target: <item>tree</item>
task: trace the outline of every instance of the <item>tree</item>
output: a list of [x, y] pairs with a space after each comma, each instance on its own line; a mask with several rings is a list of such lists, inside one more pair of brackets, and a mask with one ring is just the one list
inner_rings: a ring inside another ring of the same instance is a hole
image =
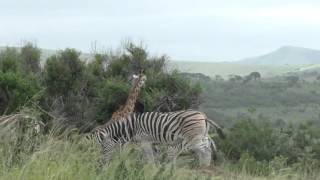
[[215, 80], [218, 81], [224, 81], [223, 77], [220, 75], [215, 75]]
[[5, 50], [0, 53], [0, 64], [1, 72], [5, 72], [3, 73], [10, 72], [18, 72], [20, 68], [20, 63], [19, 65], [20, 60], [20, 56], [18, 52], [15, 48], [11, 48], [7, 47]]
[[5, 110], [7, 113], [11, 113], [17, 110], [20, 106], [25, 105], [26, 102], [38, 92], [39, 92], [40, 88], [38, 83], [37, 80], [31, 77], [27, 76], [25, 76], [19, 73], [7, 72], [6, 73], [0, 72], [0, 92], [0, 99], [7, 101], [7, 103], [3, 102], [1, 111], [3, 113]]
[[98, 53], [94, 55], [94, 59], [90, 62], [88, 64], [88, 68], [95, 77], [99, 77], [100, 80], [106, 76], [106, 72], [108, 64], [109, 59], [108, 55], [104, 54], [100, 54]]
[[35, 45], [31, 43], [27, 43], [21, 48], [21, 52], [22, 68], [25, 73], [36, 73], [40, 71], [40, 57], [41, 51]]
[[252, 76], [248, 75], [244, 77], [243, 83], [245, 84], [251, 81], [252, 80]]
[[129, 84], [124, 81], [121, 78], [117, 77], [113, 77], [115, 78], [111, 78], [105, 79], [103, 82], [99, 82], [103, 85], [99, 91], [99, 92], [97, 100], [97, 109], [96, 120], [101, 123], [105, 123], [111, 116], [113, 112], [117, 110], [120, 105], [124, 104], [128, 95], [129, 88]]
[[52, 95], [61, 95], [64, 97], [68, 96], [70, 92], [77, 89], [81, 86], [80, 82], [83, 76], [85, 68], [84, 63], [80, 59], [80, 53], [74, 49], [66, 49], [61, 51], [56, 55], [50, 56], [46, 62], [44, 69], [45, 75], [45, 81], [48, 91]]
[[18, 51], [14, 48], [7, 48], [0, 53], [0, 114], [5, 113], [10, 113], [15, 111], [21, 106], [25, 104], [28, 100], [30, 98], [39, 90], [39, 87], [36, 80], [31, 77], [22, 74], [21, 69], [21, 57]]
[[287, 76], [286, 79], [288, 82], [288, 83], [292, 85], [297, 83], [299, 81], [299, 77], [297, 76]]
[[9, 100], [9, 96], [7, 90], [3, 89], [3, 87], [0, 87], [0, 115], [2, 115], [6, 110], [8, 106]]
[[281, 118], [277, 118], [275, 121], [275, 126], [278, 128], [284, 128], [286, 126], [286, 122]]
[[237, 82], [242, 80], [242, 77], [238, 75], [229, 75], [229, 81], [233, 82]]
[[261, 77], [260, 73], [258, 72], [252, 72], [248, 75], [254, 80], [255, 80], [255, 81], [260, 79]]

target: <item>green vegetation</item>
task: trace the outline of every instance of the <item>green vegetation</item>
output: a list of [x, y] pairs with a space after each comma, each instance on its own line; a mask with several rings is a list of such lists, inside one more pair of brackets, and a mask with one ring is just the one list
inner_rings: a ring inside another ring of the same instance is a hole
[[[196, 169], [186, 156], [181, 156], [179, 165], [176, 169], [172, 169], [170, 164], [161, 164], [151, 165], [144, 162], [138, 147], [133, 146], [122, 150], [115, 154], [109, 167], [101, 166], [99, 162], [99, 148], [94, 144], [88, 144], [80, 139], [78, 132], [57, 119], [48, 132], [43, 135], [43, 128], [39, 120], [43, 112], [26, 108], [17, 114], [0, 118], [1, 127], [0, 140], [1, 149], [0, 154], [0, 179], [123, 179], [236, 179], [317, 179], [319, 164], [319, 146], [315, 142], [315, 138], [319, 138], [319, 132], [307, 125], [292, 130], [292, 134], [279, 132], [268, 124], [259, 124], [252, 120], [243, 120], [230, 129], [227, 140], [217, 142], [220, 149], [215, 167], [211, 169]], [[292, 138], [292, 142], [286, 141]]]
[[[29, 43], [20, 49], [8, 48], [0, 52], [0, 129], [0, 179], [211, 179], [317, 179], [320, 174], [320, 124], [319, 105], [320, 84], [318, 80], [306, 81], [298, 74], [282, 77], [265, 78], [263, 73], [257, 70], [248, 72], [243, 75], [235, 73], [227, 78], [221, 75], [211, 78], [200, 73], [195, 74], [185, 73], [172, 69], [168, 70], [166, 56], [152, 57], [142, 48], [130, 43], [124, 46], [121, 53], [94, 54], [92, 61], [84, 62], [81, 57], [81, 53], [74, 49], [66, 49], [49, 56], [42, 67], [40, 63], [42, 54], [35, 45]], [[99, 146], [82, 141], [82, 134], [89, 131], [97, 125], [107, 122], [114, 110], [126, 100], [132, 74], [138, 73], [140, 69], [144, 69], [148, 80], [139, 97], [136, 111], [159, 111], [163, 112], [191, 108], [199, 109], [207, 113], [209, 117], [225, 127], [227, 138], [223, 140], [218, 138], [213, 132], [210, 134], [217, 144], [218, 150], [214, 166], [207, 169], [196, 168], [192, 152], [184, 154], [178, 159], [178, 167], [174, 169], [161, 160], [155, 165], [145, 164], [139, 147], [133, 146], [117, 151], [109, 167], [100, 165]], [[307, 76], [317, 77], [319, 73], [312, 73]]]
[[[203, 88], [202, 101], [200, 108], [210, 116], [217, 116], [218, 121], [226, 126], [230, 126], [235, 121], [244, 117], [254, 117], [259, 119], [264, 118], [273, 121], [284, 121], [285, 124], [305, 122], [312, 122], [318, 127], [320, 119], [319, 113], [320, 101], [319, 97], [320, 91], [320, 85], [319, 81], [305, 81], [298, 76], [294, 76], [294, 82], [291, 77], [278, 77], [270, 79], [265, 79], [246, 81], [245, 77], [237, 81], [231, 80], [209, 80], [206, 78], [198, 79]], [[320, 73], [315, 73], [313, 76], [317, 77]]]
[[[106, 122], [114, 110], [126, 100], [129, 88], [131, 84], [130, 80], [133, 74], [137, 74], [143, 68], [148, 78], [146, 87], [142, 91], [138, 103], [143, 104], [146, 111], [151, 111], [157, 108], [165, 111], [170, 109], [158, 105], [157, 102], [166, 97], [173, 96], [174, 107], [168, 107], [172, 110], [182, 109], [190, 107], [193, 101], [197, 100], [201, 92], [200, 88], [196, 83], [192, 83], [177, 72], [167, 72], [166, 67], [167, 60], [165, 56], [155, 57], [149, 57], [146, 51], [139, 47], [129, 43], [123, 47], [123, 52], [117, 55], [111, 54], [95, 54], [93, 60], [87, 63], [81, 60], [80, 53], [74, 49], [65, 49], [49, 57], [42, 68], [40, 65], [40, 49], [29, 43], [20, 49], [8, 48], [0, 52], [0, 97], [2, 101], [0, 108], [1, 113], [8, 114], [19, 111], [19, 107], [34, 105], [38, 106], [45, 111], [54, 113], [58, 116], [62, 115], [67, 120], [69, 125], [88, 128], [88, 124], [94, 124]], [[44, 117], [45, 123], [50, 123], [50, 117]]]
[[201, 62], [173, 61], [171, 63], [171, 67], [179, 69], [181, 71], [191, 73], [202, 73], [213, 78], [217, 75], [219, 75], [226, 79], [230, 75], [234, 75], [234, 74], [243, 76], [255, 71], [257, 71], [261, 73], [263, 77], [271, 77], [284, 74], [290, 72], [294, 71], [298, 71], [302, 67], [309, 67], [309, 65], [280, 65], [276, 66], [266, 65], [259, 65], [245, 64], [229, 62]]

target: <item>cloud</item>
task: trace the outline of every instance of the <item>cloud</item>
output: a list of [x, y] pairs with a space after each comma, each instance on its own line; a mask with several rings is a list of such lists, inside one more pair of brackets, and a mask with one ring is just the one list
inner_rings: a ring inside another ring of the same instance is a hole
[[110, 0], [76, 0], [66, 1], [62, 0], [50, 1], [36, 0], [10, 1], [0, 1], [0, 44], [6, 44], [23, 39], [38, 39], [39, 45], [48, 48], [71, 46], [86, 51], [90, 50], [90, 42], [97, 40], [109, 47], [118, 45], [121, 40], [127, 37], [144, 41], [151, 51], [166, 53], [174, 59], [236, 59], [267, 52], [286, 44], [307, 47], [320, 48], [316, 40], [319, 36], [320, 26], [320, 10], [320, 4], [313, 1], [283, 0], [256, 1], [252, 0], [231, 0], [227, 1], [205, 0], [164, 0], [160, 1], [142, 0], [131, 1], [127, 0], [120, 0], [116, 1]]

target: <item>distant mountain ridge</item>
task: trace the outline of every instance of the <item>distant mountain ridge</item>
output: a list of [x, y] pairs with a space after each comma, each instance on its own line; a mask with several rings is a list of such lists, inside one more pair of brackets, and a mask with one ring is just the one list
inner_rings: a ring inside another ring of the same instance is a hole
[[313, 64], [320, 64], [320, 50], [311, 49], [307, 48], [291, 46], [284, 46], [274, 51], [264, 55], [248, 58], [238, 61], [237, 62], [237, 63], [246, 64], [267, 65], [283, 65], [287, 64], [292, 65]]

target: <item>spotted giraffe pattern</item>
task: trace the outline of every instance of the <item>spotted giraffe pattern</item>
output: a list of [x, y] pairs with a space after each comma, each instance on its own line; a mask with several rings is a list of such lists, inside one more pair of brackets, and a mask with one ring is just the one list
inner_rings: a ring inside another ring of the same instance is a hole
[[132, 88], [130, 89], [128, 97], [125, 104], [118, 109], [118, 110], [113, 113], [111, 118], [112, 120], [116, 120], [127, 116], [128, 114], [133, 112], [134, 110], [137, 99], [141, 90], [141, 87], [144, 85], [147, 78], [146, 77], [143, 73], [142, 71], [141, 71], [138, 76], [134, 76], [134, 80]]

